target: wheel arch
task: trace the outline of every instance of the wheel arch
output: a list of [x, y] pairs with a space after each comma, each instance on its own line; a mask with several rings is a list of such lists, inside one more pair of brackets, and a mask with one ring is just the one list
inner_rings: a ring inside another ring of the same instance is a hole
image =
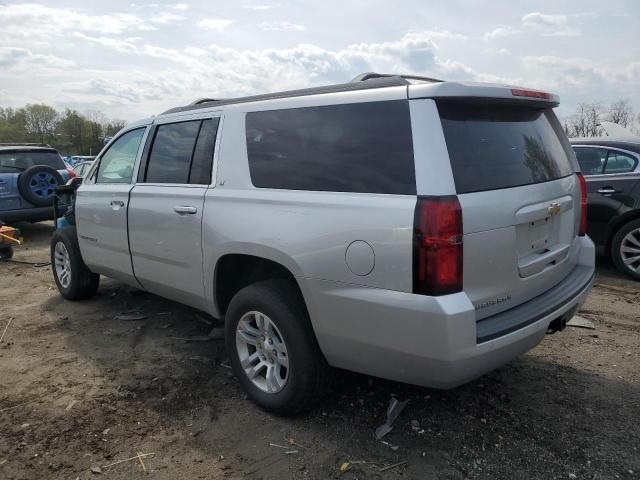
[[241, 288], [258, 281], [274, 278], [282, 278], [292, 281], [301, 295], [311, 319], [313, 319], [312, 297], [304, 281], [304, 277], [297, 263], [287, 255], [277, 250], [261, 246], [254, 246], [250, 249], [248, 245], [243, 245], [243, 248], [230, 249], [218, 257], [213, 270], [213, 304], [219, 316], [223, 317], [231, 299]]

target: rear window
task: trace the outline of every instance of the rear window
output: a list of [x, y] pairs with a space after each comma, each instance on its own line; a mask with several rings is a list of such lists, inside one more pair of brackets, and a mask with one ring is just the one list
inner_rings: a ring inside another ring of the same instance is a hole
[[247, 113], [246, 119], [246, 140], [251, 179], [255, 187], [297, 190], [399, 194], [416, 194], [411, 126], [408, 101], [403, 100], [312, 107]]
[[573, 174], [568, 143], [561, 138], [562, 130], [552, 110], [513, 105], [490, 105], [449, 101], [438, 101], [438, 107], [453, 171], [456, 188], [458, 194], [507, 188], [549, 181]]
[[64, 170], [66, 166], [56, 151], [38, 150], [20, 150], [18, 151], [0, 151], [0, 173], [14, 173], [19, 172], [36, 165], [45, 165], [53, 168], [57, 170]]

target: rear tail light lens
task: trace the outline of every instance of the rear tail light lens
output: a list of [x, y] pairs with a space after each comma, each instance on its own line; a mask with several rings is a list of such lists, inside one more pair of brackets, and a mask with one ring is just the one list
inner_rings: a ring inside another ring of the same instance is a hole
[[587, 231], [587, 188], [586, 181], [584, 177], [580, 172], [577, 175], [580, 187], [581, 198], [580, 203], [580, 223], [578, 232], [579, 236], [585, 236]]
[[537, 98], [547, 100], [551, 98], [550, 94], [546, 92], [532, 90], [518, 89], [511, 89], [512, 96], [517, 96], [533, 98]]
[[414, 268], [413, 293], [435, 296], [458, 292], [462, 290], [463, 272], [463, 247], [462, 214], [460, 204], [456, 196], [445, 196], [441, 197], [419, 197], [417, 202], [414, 219]]
[[71, 168], [73, 167], [67, 166], [66, 169], [70, 176], [70, 179], [75, 178], [77, 176], [76, 172]]

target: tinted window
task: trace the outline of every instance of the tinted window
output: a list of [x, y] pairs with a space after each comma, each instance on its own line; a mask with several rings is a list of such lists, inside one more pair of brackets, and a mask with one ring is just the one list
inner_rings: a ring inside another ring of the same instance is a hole
[[213, 154], [217, 130], [219, 119], [216, 118], [203, 121], [194, 152], [190, 175], [189, 178], [189, 183], [196, 184], [202, 184], [209, 185], [212, 181], [211, 176], [212, 172]]
[[572, 174], [573, 170], [570, 160], [570, 150], [556, 117], [551, 110], [511, 105], [493, 105], [447, 101], [439, 101], [438, 106], [458, 193], [465, 193], [513, 187], [553, 180]]
[[607, 151], [604, 149], [592, 147], [574, 147], [574, 149], [581, 171], [585, 175], [593, 175], [602, 174], [607, 156]]
[[403, 194], [416, 194], [410, 119], [408, 101], [387, 101], [381, 102], [315, 107], [248, 113], [246, 117], [246, 138], [251, 178], [255, 187], [301, 190]]
[[20, 150], [18, 151], [0, 151], [0, 173], [18, 173], [23, 170], [36, 165], [45, 165], [62, 171], [66, 168], [64, 163], [56, 151], [38, 150]]
[[608, 150], [607, 160], [604, 173], [608, 174], [625, 173], [632, 172], [638, 163], [634, 156], [618, 151]]
[[101, 158], [97, 173], [96, 183], [130, 183], [136, 159], [137, 154], [145, 128], [141, 128], [127, 132], [119, 137], [109, 148]]
[[196, 140], [200, 128], [201, 120], [159, 125], [156, 132], [149, 156], [145, 181], [149, 183], [188, 183], [189, 173]]

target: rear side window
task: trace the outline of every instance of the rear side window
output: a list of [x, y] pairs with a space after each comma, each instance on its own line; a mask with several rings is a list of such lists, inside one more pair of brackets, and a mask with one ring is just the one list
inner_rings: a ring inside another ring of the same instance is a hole
[[255, 187], [298, 190], [400, 194], [416, 194], [411, 126], [408, 101], [385, 101], [378, 102], [325, 106], [248, 113], [246, 117], [246, 140], [251, 179]]
[[574, 147], [574, 149], [581, 171], [584, 175], [597, 175], [603, 173], [604, 168], [607, 157], [607, 150], [602, 148], [590, 147]]
[[38, 165], [43, 165], [51, 167], [57, 170], [63, 170], [66, 168], [64, 163], [57, 152], [52, 150], [19, 150], [15, 151], [0, 151], [0, 173], [18, 173], [30, 167]]
[[638, 162], [636, 158], [629, 154], [622, 152], [612, 150], [608, 150], [607, 160], [604, 173], [607, 174], [614, 174], [633, 172]]
[[453, 171], [456, 189], [459, 194], [513, 187], [549, 181], [564, 177], [573, 173], [570, 157], [570, 150], [558, 121], [551, 110], [515, 105], [496, 105], [450, 101], [438, 101], [437, 103]]
[[149, 154], [144, 181], [148, 183], [186, 184], [198, 184], [209, 185], [211, 181], [214, 148], [219, 118], [198, 120], [158, 125]]
[[168, 124], [163, 124], [158, 126], [150, 153], [147, 168], [146, 183], [170, 183], [183, 184], [188, 182], [191, 161], [201, 123], [201, 120]]

